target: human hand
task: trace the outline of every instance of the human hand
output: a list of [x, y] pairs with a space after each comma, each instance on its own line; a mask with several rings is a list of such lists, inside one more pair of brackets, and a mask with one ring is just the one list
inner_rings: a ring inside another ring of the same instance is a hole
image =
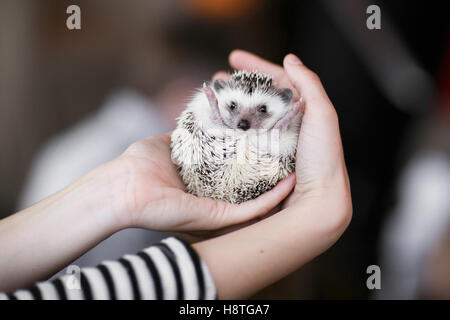
[[239, 224], [264, 215], [283, 200], [291, 191], [295, 183], [295, 176], [291, 175], [282, 181], [273, 189], [257, 198], [238, 205], [195, 196], [185, 192], [185, 188], [170, 157], [170, 135], [162, 135], [148, 138], [133, 144], [119, 157], [110, 163], [109, 171], [114, 180], [115, 215], [120, 224], [124, 227], [138, 227], [163, 231], [200, 231], [221, 229], [232, 225]]
[[[337, 114], [322, 85], [318, 76], [310, 70], [294, 55], [287, 55], [284, 60], [284, 68], [267, 61], [244, 51], [236, 50], [231, 53], [229, 58], [231, 66], [236, 69], [256, 70], [271, 74], [278, 87], [290, 87], [294, 93], [293, 99], [298, 99], [301, 95], [303, 102], [303, 114], [297, 149], [296, 166], [296, 184], [293, 192], [284, 202], [283, 208], [289, 207], [298, 201], [303, 201], [308, 198], [326, 198], [330, 206], [337, 204], [344, 209], [351, 212], [351, 201], [349, 181], [344, 159], [343, 150], [340, 135]], [[216, 74], [215, 78], [227, 76], [223, 72]]]
[[17, 288], [26, 287], [37, 281], [46, 279], [94, 246], [114, 233], [125, 228], [136, 227], [162, 231], [200, 231], [220, 229], [247, 221], [265, 214], [285, 198], [296, 184], [294, 174], [283, 180], [271, 191], [253, 200], [237, 205], [194, 196], [184, 191], [184, 186], [170, 157], [170, 135], [153, 137], [134, 143], [119, 157], [96, 168], [65, 188], [30, 207], [8, 217], [0, 221], [0, 290], [11, 291]]
[[[283, 68], [244, 51], [233, 51], [229, 58], [231, 66], [236, 69], [256, 70], [271, 74], [278, 87], [289, 87], [294, 91], [294, 99], [304, 98], [304, 106], [302, 122], [299, 134], [296, 162], [296, 184], [293, 192], [284, 202], [282, 211], [252, 225], [216, 238], [197, 243], [193, 246], [212, 270], [220, 299], [239, 299], [247, 297], [291, 273], [329, 248], [337, 241], [349, 224], [352, 214], [352, 208], [349, 181], [345, 165], [336, 112], [317, 76], [302, 64], [295, 61], [291, 55], [285, 56]], [[227, 74], [219, 71], [214, 78], [227, 78]], [[232, 252], [233, 263], [229, 263], [230, 257], [222, 252]]]

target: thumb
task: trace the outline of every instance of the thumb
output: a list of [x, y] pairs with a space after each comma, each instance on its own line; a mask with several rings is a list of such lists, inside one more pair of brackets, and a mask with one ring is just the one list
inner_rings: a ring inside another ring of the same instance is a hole
[[308, 104], [315, 107], [309, 111], [310, 115], [313, 114], [323, 115], [328, 114], [335, 114], [335, 110], [317, 74], [312, 71], [304, 65], [298, 57], [293, 54], [289, 54], [284, 58], [283, 64], [287, 75], [292, 84], [297, 90]]
[[[283, 61], [288, 78], [299, 92], [302, 98], [304, 111], [299, 136], [299, 149], [303, 151], [300, 156], [297, 156], [297, 165], [302, 159], [309, 158], [308, 164], [319, 168], [331, 160], [335, 162], [338, 157], [343, 157], [337, 112], [329, 99], [319, 78], [314, 72], [309, 69], [293, 54], [288, 54]], [[305, 167], [306, 163], [304, 163], [298, 167]]]
[[304, 65], [294, 54], [288, 54], [283, 61], [284, 68], [288, 77], [292, 84], [299, 92], [304, 101], [304, 112], [300, 129], [296, 160], [297, 168], [302, 168], [297, 173], [298, 184], [296, 190], [301, 192], [310, 191], [316, 188], [321, 188], [337, 177], [343, 177], [348, 185], [348, 176], [346, 171], [341, 138], [337, 113], [326, 92], [318, 76]]

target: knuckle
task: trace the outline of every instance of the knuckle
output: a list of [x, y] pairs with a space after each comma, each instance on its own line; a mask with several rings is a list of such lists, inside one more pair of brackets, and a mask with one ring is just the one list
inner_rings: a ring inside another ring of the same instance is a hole
[[327, 110], [327, 114], [326, 115], [329, 119], [330, 120], [338, 124], [339, 126], [339, 116], [335, 109], [333, 108], [329, 108], [331, 109]]
[[314, 72], [308, 69], [306, 72], [306, 77], [309, 81], [313, 82], [317, 82], [320, 83], [321, 81], [319, 76]]
[[133, 154], [139, 151], [141, 147], [141, 145], [139, 141], [137, 142], [135, 142], [128, 146], [124, 153], [127, 154]]

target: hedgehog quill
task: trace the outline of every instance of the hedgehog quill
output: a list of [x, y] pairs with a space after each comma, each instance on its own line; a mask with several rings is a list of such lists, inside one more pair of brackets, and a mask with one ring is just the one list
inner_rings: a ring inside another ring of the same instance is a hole
[[177, 126], [171, 137], [171, 157], [186, 187], [187, 191], [195, 195], [235, 203], [240, 203], [254, 198], [271, 189], [282, 179], [295, 170], [295, 160], [299, 130], [302, 116], [300, 110], [302, 99], [294, 104], [292, 100], [293, 92], [288, 88], [277, 88], [269, 75], [257, 72], [251, 72], [240, 70], [233, 73], [227, 81], [217, 79], [213, 84], [205, 83], [202, 89], [198, 90], [178, 119]]

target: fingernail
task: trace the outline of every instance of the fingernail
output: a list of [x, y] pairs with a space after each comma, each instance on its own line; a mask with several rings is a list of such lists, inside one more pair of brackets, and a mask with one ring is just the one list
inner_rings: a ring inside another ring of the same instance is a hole
[[305, 99], [302, 97], [301, 96], [298, 102], [300, 106], [300, 113], [303, 115], [305, 112]]
[[301, 110], [302, 105], [303, 101], [302, 98], [303, 100], [302, 96], [298, 101], [294, 103], [293, 107], [293, 111], [296, 112], [296, 110]]
[[287, 62], [294, 65], [299, 65], [303, 64], [301, 60], [295, 55], [293, 54], [289, 54], [287, 58]]

